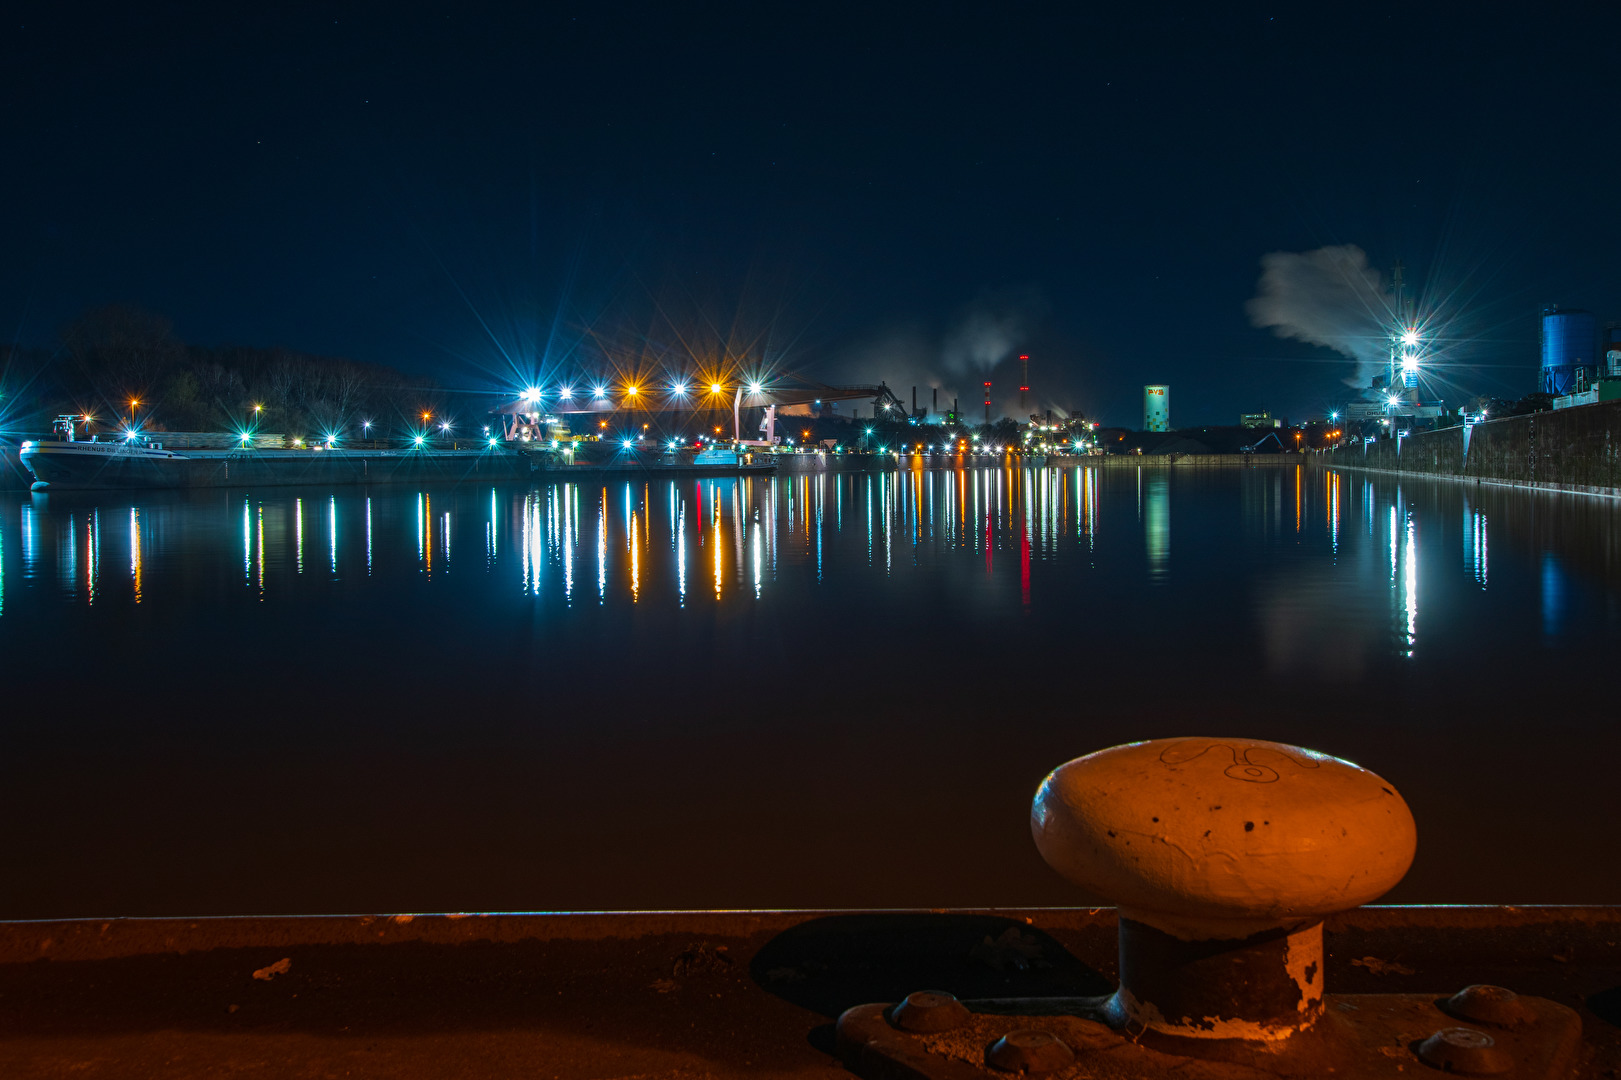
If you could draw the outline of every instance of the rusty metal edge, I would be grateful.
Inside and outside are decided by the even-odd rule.
[[[818,918],[854,915],[972,915],[1000,917],[1056,928],[1114,927],[1117,913],[1111,907],[1047,908],[816,909],[453,913],[373,915],[209,916],[192,918],[134,917],[0,922],[0,965],[40,960],[89,961],[148,955],[249,947],[421,943],[444,945],[556,940],[621,940],[671,934],[736,938],[779,932]],[[1471,929],[1573,925],[1621,925],[1621,906],[1541,905],[1414,905],[1367,907],[1333,917],[1327,923],[1328,932],[1409,927]]]

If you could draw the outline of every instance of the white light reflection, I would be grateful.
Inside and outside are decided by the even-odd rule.
[[[868,565],[872,566],[873,556],[873,519],[872,508],[873,494],[872,487],[874,482],[870,474],[867,479],[867,488],[865,501],[867,536],[867,549]]]
[[[1487,519],[1484,512],[1473,508],[1465,496],[1463,517],[1464,556],[1474,578],[1483,590],[1487,587],[1488,569],[1488,552]]]
[[[606,489],[602,488],[599,497],[599,511],[597,521],[597,552],[599,599],[599,604],[605,603],[606,583]]]
[[[578,491],[571,483],[563,486],[561,524],[563,536],[562,546],[565,592],[565,601],[572,602],[573,575],[572,569],[574,548],[578,538]]]
[[[816,484],[816,497],[815,528],[817,579],[819,583],[823,578],[824,509],[826,490],[825,489],[826,474],[822,473],[817,475]]]
[[[21,529],[24,575],[25,581],[33,578],[36,573],[38,542],[37,534],[38,522],[31,505],[22,505],[21,510]]]
[[[761,526],[757,514],[752,526],[752,553],[755,598],[760,600],[761,592]]]
[[[1389,524],[1390,572],[1391,583],[1395,583],[1398,571],[1399,536],[1397,522],[1397,507],[1393,504],[1390,509]]]
[[[329,535],[330,567],[332,574],[336,575],[337,570],[336,563],[337,536],[335,496],[329,498]]]
[[[131,571],[134,603],[140,604],[143,598],[142,583],[142,556],[139,513],[138,508],[132,507],[130,511],[130,531]]]
[[[683,609],[686,593],[686,550],[685,509],[684,504],[676,505],[676,496],[672,494],[672,509],[678,514],[678,522],[674,530],[674,540],[676,545],[678,578],[678,603]],[[674,486],[672,481],[672,493]]]
[[[1406,649],[1403,656],[1411,657],[1416,643],[1417,585],[1417,569],[1416,522],[1409,512],[1406,522],[1406,537],[1403,582],[1403,608],[1405,616],[1405,635]]]
[[[1332,551],[1337,555],[1338,551],[1338,539],[1340,524],[1341,475],[1336,472],[1325,473],[1325,481],[1328,487],[1327,506]]]
[[[262,502],[257,509],[257,534],[256,541],[257,563],[257,581],[259,596],[262,603],[265,598],[265,539],[264,510]]]
[[[486,527],[486,565],[487,571],[493,568],[496,562],[497,554],[497,491],[492,487],[490,498],[490,513]],[[527,522],[530,509],[530,499],[526,497],[525,510],[525,522]]]

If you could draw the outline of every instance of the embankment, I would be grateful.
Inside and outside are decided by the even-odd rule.
[[[1621,497],[1621,400],[1483,422],[1470,428],[1456,427],[1338,448],[1311,455],[1314,465]]]

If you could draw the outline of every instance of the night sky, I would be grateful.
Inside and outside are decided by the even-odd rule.
[[[1176,424],[1227,423],[1256,408],[1303,419],[1347,399],[1351,361],[1248,324],[1262,255],[1354,243],[1382,270],[1399,258],[1446,310],[1454,391],[1516,397],[1535,388],[1538,304],[1555,301],[1621,319],[1617,8],[1523,9],[1231,4],[871,7],[783,6],[325,5],[243,16],[231,4],[158,12],[152,4],[100,9],[54,4],[8,5],[0,38],[0,319],[21,344],[49,345],[61,324],[90,305],[127,301],[164,313],[188,343],[275,345],[392,364],[471,392],[499,388],[598,355],[700,353],[724,341],[788,374],[940,387],[971,402],[983,377],[1015,390],[1011,353],[1030,352],[1038,401],[1137,426],[1144,381],[1170,382]]]

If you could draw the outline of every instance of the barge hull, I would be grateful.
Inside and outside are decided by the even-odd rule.
[[[529,454],[476,451],[266,451],[214,454],[184,454],[166,457],[114,454],[64,454],[45,450],[24,452],[21,459],[36,479],[32,490],[46,492],[281,486],[423,483],[447,484],[523,481],[568,481],[603,476],[727,477],[738,475],[772,475],[775,464],[706,468],[680,464],[622,463],[559,465]]]

